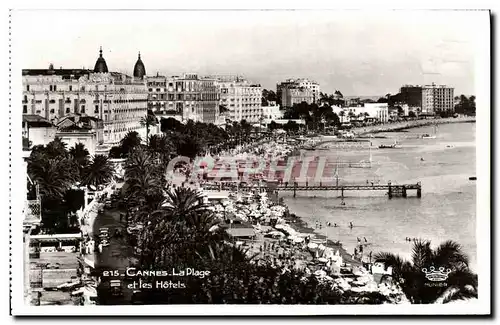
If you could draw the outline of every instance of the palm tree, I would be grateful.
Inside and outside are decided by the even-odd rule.
[[[89,162],[89,153],[84,144],[80,143],[78,143],[68,151],[70,155],[76,163],[79,171],[80,178],[82,179],[84,175],[85,168],[86,168]]]
[[[145,126],[146,128],[146,145],[148,145],[149,137],[149,132],[150,126],[155,126],[158,124],[158,120],[152,111],[148,110],[146,117],[142,117],[140,121],[141,126]]]
[[[76,143],[74,147],[72,147],[69,151],[69,153],[77,163],[82,166],[85,166],[88,161],[89,151],[84,147],[86,146],[82,143]]]
[[[163,206],[165,210],[169,212],[172,217],[177,219],[182,218],[189,218],[198,213],[202,213],[206,211],[208,206],[203,203],[203,195],[199,192],[189,188],[182,187],[174,189],[167,191],[167,196]]]
[[[78,174],[74,172],[76,167],[73,160],[65,157],[54,158],[50,158],[46,155],[41,153],[32,153],[32,156],[28,160],[28,174],[32,181],[36,182],[39,185],[41,198],[62,199],[67,191],[78,181]]]
[[[157,155],[157,158],[161,161],[167,162],[169,159],[171,154],[176,153],[172,143],[171,138],[166,135],[151,135],[149,139],[149,148],[153,153]]]
[[[391,266],[393,270],[392,276],[393,280],[399,285],[410,302],[418,304],[423,304],[439,302],[443,303],[458,299],[477,298],[477,277],[468,267],[469,262],[466,254],[464,254],[459,244],[450,240],[444,242],[434,249],[431,248],[430,241],[415,240],[413,245],[412,258],[411,262],[404,260],[400,257],[391,253],[379,253],[375,255],[375,262],[383,262],[386,268]],[[432,266],[437,270],[442,267],[450,272],[445,281],[438,283],[443,283],[443,286],[436,286],[436,282],[429,281],[426,277],[426,272],[430,272]]]
[[[140,146],[141,142],[141,138],[137,132],[135,131],[129,131],[121,141],[120,143],[122,150],[122,154],[123,152],[126,156],[127,155],[134,149]]]
[[[68,156],[68,152],[66,148],[66,143],[62,142],[61,138],[57,137],[54,140],[47,144],[44,151],[48,158],[55,158],[66,157]]]
[[[85,185],[90,186],[92,185],[96,187],[100,185],[104,185],[112,180],[114,175],[114,169],[108,157],[101,155],[96,155],[89,164],[84,170],[84,174],[82,178],[82,184]]]

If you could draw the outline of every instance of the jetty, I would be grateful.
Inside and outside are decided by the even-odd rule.
[[[340,191],[342,199],[344,196],[344,192],[373,191],[385,191],[390,199],[397,197],[408,198],[408,191],[416,191],[416,197],[421,199],[422,193],[422,186],[420,182],[413,184],[393,184],[390,182],[383,185],[378,184],[376,185],[327,185],[323,184],[315,185],[311,185],[307,183],[300,184],[297,182],[289,183],[285,182],[280,184],[274,183],[268,183],[267,186],[247,185],[240,185],[237,187],[239,191],[253,191],[260,188],[261,189],[266,188],[271,191],[284,192],[284,191],[293,192],[293,197],[296,197],[298,191]],[[234,189],[235,185],[222,183],[216,184],[205,184],[203,187],[204,190],[216,190],[221,191]]]

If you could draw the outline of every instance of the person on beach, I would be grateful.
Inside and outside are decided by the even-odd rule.
[[[339,226],[335,223],[334,222],[334,227],[338,227]]]
[[[354,223],[350,222],[350,226],[348,226],[352,229],[353,228],[353,224]]]
[[[367,242],[367,241],[366,237],[363,237],[365,242],[366,244]]]

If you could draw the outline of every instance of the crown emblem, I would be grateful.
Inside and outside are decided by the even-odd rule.
[[[429,271],[425,268],[422,268],[422,272],[424,272],[427,279],[434,282],[445,281],[448,277],[449,273],[451,273],[451,269],[446,269],[446,271],[444,267],[440,267],[437,271],[434,266],[430,266]]]

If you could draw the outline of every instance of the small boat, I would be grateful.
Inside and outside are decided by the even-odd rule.
[[[400,147],[397,142],[396,140],[393,144],[389,145],[385,145],[383,144],[379,145],[379,148],[382,149],[391,149],[400,148]]]
[[[437,127],[435,124],[433,129],[434,131],[433,135],[429,134],[425,134],[421,137],[424,139],[436,139],[436,135],[437,131],[436,132]]]
[[[476,176],[473,176],[469,177],[469,180],[477,180],[477,177]]]

